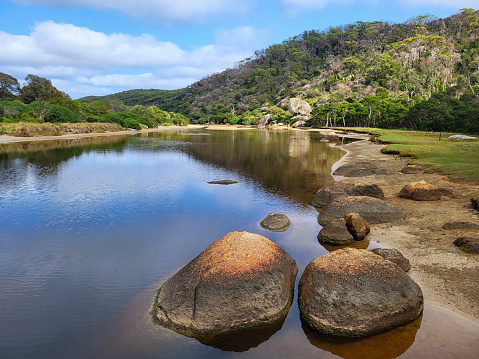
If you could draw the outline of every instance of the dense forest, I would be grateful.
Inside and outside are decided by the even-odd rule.
[[[287,101],[294,96],[308,102],[314,110],[307,126],[365,126],[479,133],[479,12],[472,9],[462,9],[460,13],[444,19],[438,19],[431,15],[419,16],[401,24],[392,24],[385,22],[362,22],[334,27],[321,31],[307,31],[283,42],[255,52],[253,56],[240,61],[232,68],[204,78],[183,89],[171,91],[159,90],[133,90],[103,97],[87,97],[79,100],[79,109],[71,109],[82,119],[95,121],[96,112],[87,108],[92,104],[100,108],[102,102],[122,104],[131,113],[150,111],[150,106],[169,113],[180,113],[194,123],[206,123],[254,124],[266,113],[272,114],[271,120],[289,124],[292,115],[287,110]],[[0,114],[5,119],[5,109]]]

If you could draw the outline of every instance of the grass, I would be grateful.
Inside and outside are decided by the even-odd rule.
[[[116,131],[124,130],[119,124],[105,123],[40,123],[20,122],[18,123],[0,123],[0,135],[7,135],[24,137],[41,136],[46,136],[68,134],[77,134],[97,132]]]
[[[453,141],[446,139],[454,133],[430,133],[421,131],[391,130],[371,128],[362,128],[358,129],[350,128],[347,130],[359,130],[359,132],[367,132],[373,134],[375,139],[388,145],[381,152],[412,158],[409,163],[419,165],[429,172],[435,172],[447,175],[452,175],[475,182],[479,182],[479,140],[475,141]]]

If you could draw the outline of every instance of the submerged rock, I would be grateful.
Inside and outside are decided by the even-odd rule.
[[[238,183],[237,181],[233,180],[218,180],[216,181],[212,181],[208,182],[208,184],[212,184],[229,185]]]
[[[196,334],[219,333],[271,323],[283,317],[290,307],[292,301],[295,281],[298,269],[294,260],[279,246],[261,235],[245,232],[232,232],[221,238],[209,246],[198,256],[166,281],[159,289],[152,314],[155,320],[160,324],[181,333],[192,333]]]
[[[439,190],[435,187],[429,184],[422,180],[422,181],[410,183],[403,187],[399,193],[398,197],[407,199],[411,199],[417,201],[433,201],[441,199],[441,194]]]
[[[343,218],[350,213],[358,213],[367,221],[371,224],[384,223],[393,222],[406,219],[406,216],[398,209],[386,202],[380,199],[366,196],[349,196],[337,198],[323,208],[322,212],[318,215],[318,223],[323,224],[338,218]]]
[[[322,256],[310,262],[304,271],[299,282],[298,301],[302,319],[312,328],[326,335],[346,337],[364,337],[388,330],[414,321],[423,311],[423,296],[420,287],[401,269],[396,265],[368,251],[347,248],[338,250]]]
[[[382,190],[378,185],[370,183],[360,183],[356,182],[340,181],[321,188],[316,194],[314,198],[311,202],[312,205],[318,207],[323,207],[328,204],[333,200],[340,197],[353,196],[368,196],[382,199],[384,198],[384,194]]]
[[[391,261],[397,265],[405,271],[409,271],[411,267],[408,259],[402,255],[402,253],[396,249],[382,248],[375,248],[370,250],[370,252],[371,252],[382,257],[387,260]]]
[[[467,253],[478,254],[479,252],[479,237],[462,237],[455,240],[453,244],[463,251]]]
[[[346,224],[348,230],[356,241],[360,241],[364,239],[370,231],[370,226],[368,222],[358,213],[349,213],[344,217]]]
[[[374,164],[367,162],[353,162],[340,167],[332,174],[335,175],[349,177],[359,177],[370,176],[376,174],[386,174],[387,171],[380,169]]]
[[[260,225],[264,228],[270,231],[279,232],[285,231],[290,227],[291,223],[289,219],[286,215],[278,213],[269,213],[260,223]]]
[[[340,218],[329,222],[325,224],[319,233],[317,238],[320,243],[332,245],[336,246],[341,245],[346,245],[350,244],[354,242],[354,238],[352,234],[347,230],[346,222],[344,218]]]

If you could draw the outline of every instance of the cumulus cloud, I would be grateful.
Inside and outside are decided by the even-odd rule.
[[[268,40],[268,33],[251,27],[244,27],[218,32],[213,42],[187,51],[172,42],[163,42],[150,35],[133,36],[120,33],[108,34],[69,24],[62,24],[49,21],[35,24],[29,35],[16,35],[0,31],[0,42],[2,46],[0,53],[0,66],[2,70],[16,77],[20,80],[30,73],[51,79],[55,86],[75,97],[91,93],[74,93],[75,90],[90,90],[92,86],[103,89],[108,88],[112,91],[134,88],[149,88],[172,89],[184,87],[206,75],[232,67],[234,63],[251,55],[253,51],[264,46]]]
[[[143,0],[139,2],[136,0],[104,0],[100,1],[96,0],[9,0],[13,2],[28,5],[39,5],[61,7],[84,7],[99,10],[107,10],[120,11],[131,17],[142,18],[154,18],[171,23],[186,22],[196,22],[201,21],[208,17],[228,13],[236,13],[244,11],[246,7],[246,1],[240,2],[232,0],[204,0],[200,1],[182,0],[171,1],[169,0]]]

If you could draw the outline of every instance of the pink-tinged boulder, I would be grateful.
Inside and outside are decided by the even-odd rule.
[[[398,195],[398,197],[407,199],[411,199],[417,201],[433,201],[441,199],[441,194],[439,190],[435,187],[429,184],[422,180],[422,181],[410,183],[402,188]]]
[[[298,293],[298,301],[301,317],[309,326],[323,334],[342,337],[361,337],[368,336],[410,323],[419,317],[423,309],[423,296],[420,287],[401,269],[393,263],[369,251],[348,248],[338,250],[322,256],[310,262],[301,276]]]
[[[165,282],[158,291],[152,315],[159,324],[179,332],[196,334],[219,333],[262,325],[275,322],[286,314],[292,302],[295,280],[298,270],[295,261],[279,246],[261,235],[245,232],[232,232],[221,238],[209,246],[198,256]]]

